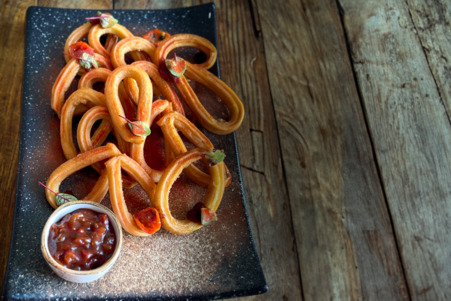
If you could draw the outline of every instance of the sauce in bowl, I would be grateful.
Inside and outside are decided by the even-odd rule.
[[[51,226],[48,238],[48,248],[52,257],[58,262],[67,268],[75,270],[90,270],[99,267],[107,261],[112,256],[115,249],[116,241],[116,236],[107,214],[96,212],[90,209],[78,209],[66,215],[59,221]]]

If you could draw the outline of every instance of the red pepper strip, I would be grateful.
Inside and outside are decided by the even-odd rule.
[[[148,207],[144,209],[133,215],[135,221],[138,227],[142,230],[150,234],[152,234],[160,230],[161,226],[161,222],[160,217],[158,212],[155,208],[151,207]]]

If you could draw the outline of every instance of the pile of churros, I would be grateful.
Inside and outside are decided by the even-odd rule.
[[[59,190],[62,181],[83,168],[92,167],[98,172],[99,177],[89,194],[81,199],[99,202],[109,193],[112,208],[126,231],[134,236],[148,236],[163,228],[174,234],[188,234],[216,219],[216,211],[222,199],[225,188],[230,184],[231,176],[223,160],[226,154],[217,149],[199,128],[185,116],[184,106],[190,110],[196,123],[211,133],[222,135],[232,133],[241,125],[244,115],[244,107],[236,93],[209,70],[216,63],[217,51],[214,45],[205,38],[191,34],[171,34],[154,28],[142,37],[134,35],[110,14],[99,12],[96,16],[88,17],[89,21],[74,30],[66,40],[64,51],[66,63],[54,83],[51,96],[51,107],[60,118],[60,136],[62,149],[67,160],[53,171],[45,184],[47,201],[54,209],[67,200]],[[205,198],[189,214],[197,218],[176,219],[170,212],[169,197],[171,188],[182,172],[194,183],[206,188]],[[155,123],[163,132],[165,158],[164,168],[154,169],[147,163],[144,148],[146,140],[152,133],[150,129]],[[228,120],[213,117],[203,105],[189,82],[197,82],[214,92],[228,109]],[[135,214],[129,212],[123,191],[137,184],[140,185],[150,199],[151,206]],[[191,63],[175,54],[178,48],[192,47],[203,53],[207,59],[201,63]],[[68,96],[68,92],[78,80],[78,88]],[[76,126],[76,141],[72,131]],[[199,160],[205,168],[199,168]],[[185,144],[189,139],[190,148]],[[103,88],[95,89],[100,84]]]

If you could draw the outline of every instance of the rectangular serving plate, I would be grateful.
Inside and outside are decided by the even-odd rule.
[[[44,262],[40,249],[40,237],[45,222],[53,210],[46,201],[43,187],[37,181],[44,182],[53,170],[64,161],[59,139],[59,119],[50,107],[50,96],[53,83],[64,64],[63,49],[66,38],[75,28],[86,22],[84,18],[95,15],[95,10],[64,9],[40,7],[30,7],[27,12],[26,41],[26,54],[24,72],[20,152],[19,156],[18,179],[13,232],[3,293],[5,300],[27,299],[31,300],[52,299],[120,300],[141,299],[176,300],[229,298],[263,293],[268,289],[253,241],[248,222],[237,152],[235,135],[217,136],[206,133],[217,149],[223,149],[227,155],[226,162],[232,176],[232,183],[226,190],[218,213],[219,221],[189,235],[181,236],[171,234],[163,230],[149,237],[143,238],[125,234],[122,254],[112,270],[100,280],[85,284],[70,283],[58,278]],[[216,24],[214,3],[199,6],[167,10],[116,10],[110,12],[135,35],[141,35],[156,27],[172,33],[191,33],[205,37],[216,45]],[[85,193],[91,184],[83,185],[87,174],[81,173],[70,178],[65,185],[73,189],[75,195]],[[211,71],[219,75],[219,69],[217,65]],[[103,203],[109,203],[107,196]]]

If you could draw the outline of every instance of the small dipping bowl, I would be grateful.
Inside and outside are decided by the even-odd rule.
[[[49,217],[44,227],[41,238],[41,250],[44,258],[54,272],[62,278],[70,282],[83,283],[94,281],[105,275],[111,268],[119,256],[122,244],[122,230],[120,222],[112,211],[103,205],[89,201],[72,201],[59,206]],[[89,209],[98,213],[103,213],[108,216],[111,226],[115,233],[116,239],[115,247],[111,257],[104,263],[100,266],[90,270],[75,270],[65,267],[60,263],[54,259],[50,252],[48,242],[51,225],[59,222],[64,216],[80,209]]]

